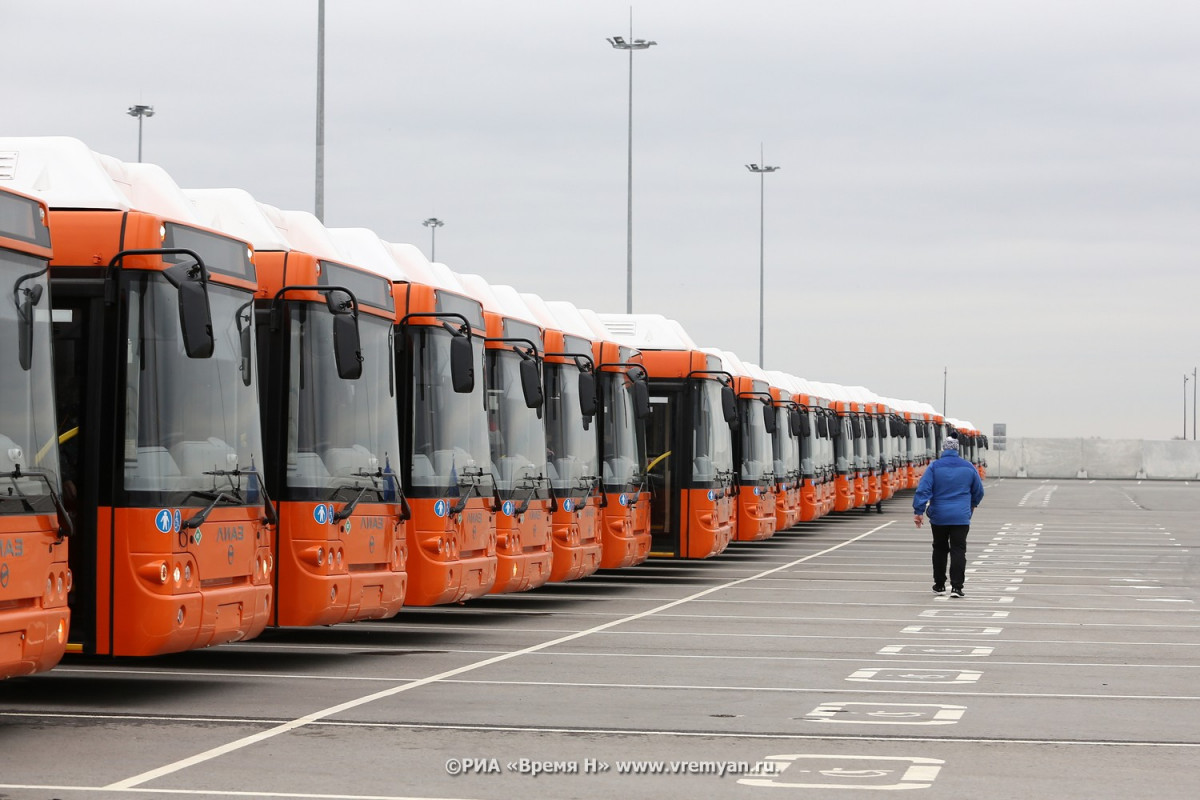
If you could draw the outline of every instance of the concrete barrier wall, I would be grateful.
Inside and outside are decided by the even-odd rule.
[[[988,477],[1191,480],[1200,478],[1200,442],[1188,440],[1165,441],[1045,438],[1009,438],[1006,451],[987,451]]]

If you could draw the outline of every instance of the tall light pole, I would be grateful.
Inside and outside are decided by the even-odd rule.
[[[606,39],[614,49],[628,51],[629,55],[628,125],[627,193],[627,296],[626,313],[632,313],[633,307],[632,223],[632,122],[633,106],[632,102],[633,90],[633,52],[640,50],[645,50],[657,44],[656,42],[633,38],[632,8],[630,14],[630,36],[628,41],[619,35]]]
[[[760,159],[763,163],[747,164],[747,169],[752,173],[757,173],[760,178],[760,266],[759,329],[759,366],[765,368],[764,354],[765,286],[764,255],[765,174],[772,173],[780,169],[780,166],[770,166],[766,165],[762,155],[762,147],[760,143]]]
[[[1194,367],[1192,375],[1193,387],[1193,440],[1195,441],[1197,437],[1196,422],[1197,415],[1196,408],[1197,393],[1198,379],[1198,368]]]
[[[444,225],[444,221],[435,217],[431,217],[424,220],[422,224],[431,229],[431,247],[430,262],[436,261],[436,230]]]
[[[325,0],[318,0],[317,71],[315,154],[315,193],[314,214],[320,222],[324,223],[324,72],[325,50]]]
[[[1187,394],[1186,390],[1188,381],[1191,376],[1184,372],[1183,379],[1183,439],[1186,440],[1187,420]]]
[[[143,122],[144,117],[150,117],[154,116],[154,107],[149,105],[137,104],[128,108],[127,114],[138,119],[138,141],[137,160],[140,164],[142,160]]]

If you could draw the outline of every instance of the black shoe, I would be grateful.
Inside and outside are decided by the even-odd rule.
[[[933,593],[936,595],[945,595],[946,591],[945,586],[940,584],[935,584],[932,588]]]
[[[965,596],[963,590],[960,588],[953,588],[950,593],[950,597],[955,598],[962,598]]]

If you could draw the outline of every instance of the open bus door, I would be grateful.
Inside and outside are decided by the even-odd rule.
[[[737,406],[731,377],[722,372],[720,358],[703,353],[676,323],[656,315],[599,315],[615,341],[640,349],[649,381],[650,412],[646,420],[647,460],[646,472],[651,488],[651,555],[684,558],[706,558],[724,551],[733,535],[735,507],[734,469],[731,425],[737,420]]]
[[[67,600],[71,587],[67,539],[71,528],[62,492],[65,485],[71,493],[64,499],[74,509],[74,474],[64,474],[59,459],[59,426],[66,437],[74,428],[73,418],[56,419],[52,379],[48,266],[52,255],[48,212],[44,203],[30,196],[0,189],[0,286],[7,290],[0,302],[0,679],[49,670],[60,661],[66,649],[70,615]]]
[[[255,637],[266,626],[272,604],[271,508],[262,491],[262,452],[255,355],[242,333],[253,324],[251,309],[258,276],[248,244],[199,225],[175,183],[158,166],[122,163],[93,153],[77,140],[61,138],[3,139],[0,148],[16,153],[16,182],[46,193],[57,244],[50,271],[56,400],[65,418],[78,418],[78,434],[71,439],[72,472],[78,477],[75,539],[69,556],[74,580],[69,650],[106,655],[154,655]]]

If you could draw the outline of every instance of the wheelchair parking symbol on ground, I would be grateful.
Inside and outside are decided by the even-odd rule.
[[[774,765],[775,773],[772,777],[750,777],[739,779],[738,784],[782,788],[827,788],[892,790],[930,788],[945,761],[939,759],[871,756],[800,754],[769,755],[761,760]]]
[[[912,655],[935,656],[974,657],[991,656],[995,648],[951,645],[888,645],[878,651],[877,655]]]
[[[910,704],[840,702],[829,702],[821,704],[803,718],[814,722],[830,723],[898,725],[946,725],[958,723],[967,707],[956,705]]]
[[[849,681],[864,682],[909,683],[954,684],[976,683],[983,673],[976,670],[937,670],[880,668],[859,669],[845,679]]]

